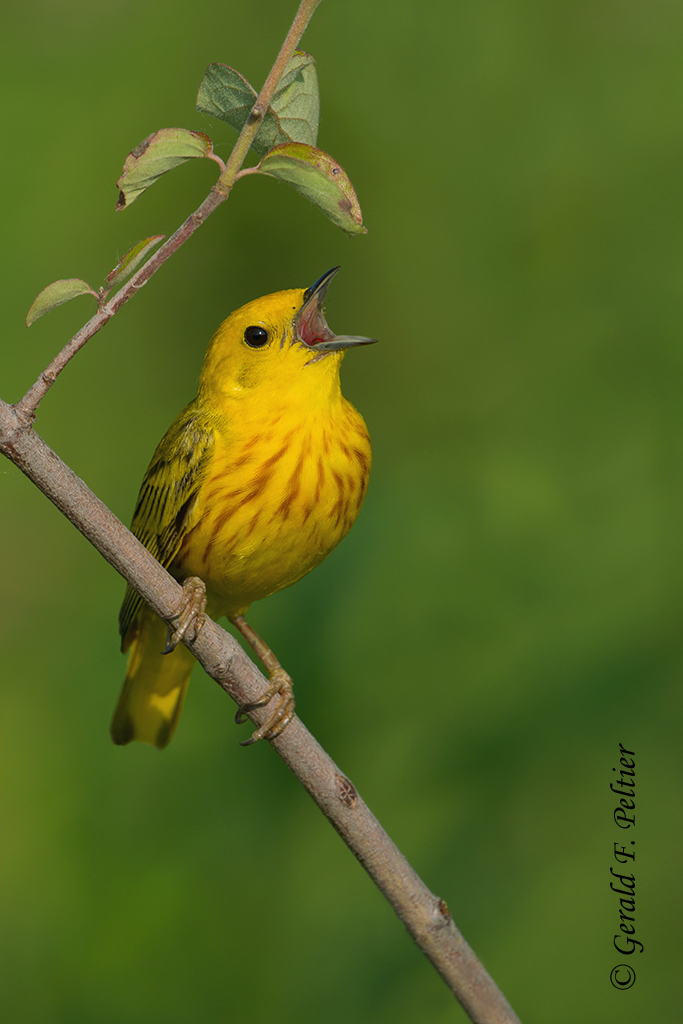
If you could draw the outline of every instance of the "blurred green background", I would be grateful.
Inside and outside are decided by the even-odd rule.
[[[345,166],[358,192],[370,234],[349,240],[286,186],[252,178],[239,184],[228,202],[68,368],[39,411],[38,431],[125,522],[155,443],[194,390],[206,343],[219,322],[241,303],[279,288],[305,286],[338,262],[344,267],[328,295],[328,318],[338,332],[376,335],[382,343],[345,360],[343,388],[367,418],[376,461],[364,511],[351,534],[315,574],[252,610],[252,619],[295,678],[300,715],[356,785],[432,890],[441,896],[525,1023],[679,1021],[674,981],[681,959],[681,728],[683,273],[683,7],[663,0],[513,1],[326,0],[302,43],[317,58],[322,100],[320,143]],[[124,670],[115,627],[124,583],[14,467],[2,460],[0,478],[3,582],[0,607],[0,1018],[19,1024],[186,1022],[441,1022],[466,1018],[335,834],[266,744],[242,750],[229,700],[197,669],[176,738],[167,751],[112,747],[107,729]],[[87,299],[76,300],[25,331],[22,318],[39,289],[57,277],[84,276],[96,287],[131,244],[151,234],[170,233],[201,201],[215,177],[215,165],[197,161],[170,174],[125,213],[115,214],[116,180],[128,150],[158,127],[199,127],[226,156],[235,133],[194,110],[195,91],[209,61],[229,62],[260,87],[294,13],[296,3],[9,1],[2,40],[3,231],[1,396],[14,402],[90,313]],[[631,957],[638,981],[628,993],[611,988],[619,900],[609,889],[615,799],[609,792],[620,741],[637,755],[637,934],[646,950]]]

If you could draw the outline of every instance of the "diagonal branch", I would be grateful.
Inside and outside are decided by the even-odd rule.
[[[227,197],[228,193],[219,192],[215,186],[200,206],[126,283],[114,296],[101,306],[89,321],[76,333],[39,376],[37,380],[19,402],[14,406],[19,422],[29,425],[34,421],[38,406],[51,386],[68,363],[84,346],[153,275],[171,255],[177,251],[206,219]]]
[[[519,1019],[455,926],[445,902],[432,894],[374,817],[353,786],[296,716],[280,736],[270,743],[301,782],[395,910],[412,937],[454,993],[473,1022],[481,1024],[520,1024]],[[21,422],[15,410],[0,399],[0,451],[19,467],[141,595],[159,616],[169,624],[177,613],[183,590],[131,533],[42,440],[32,428]],[[239,705],[254,703],[269,685],[232,636],[208,618],[198,637],[186,644],[206,671]],[[249,713],[258,726],[268,717],[266,708]]]

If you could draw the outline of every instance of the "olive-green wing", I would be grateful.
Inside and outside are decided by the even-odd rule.
[[[169,568],[177,555],[184,538],[197,522],[196,502],[200,486],[208,470],[214,442],[213,430],[198,413],[194,401],[177,418],[157,448],[142,483],[131,527],[133,533],[165,568]],[[129,586],[120,611],[119,622],[123,651],[130,643],[129,632],[136,620],[143,601],[135,589]]]

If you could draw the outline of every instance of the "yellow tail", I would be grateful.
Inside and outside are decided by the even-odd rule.
[[[141,612],[139,630],[130,645],[126,676],[110,727],[111,735],[115,744],[124,745],[133,740],[147,743],[162,749],[170,742],[178,722],[190,676],[195,660],[185,646],[180,643],[172,653],[161,655],[166,642],[167,626],[146,606]]]

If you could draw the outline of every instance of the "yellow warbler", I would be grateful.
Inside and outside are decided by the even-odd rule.
[[[259,706],[279,694],[276,710],[252,739],[277,735],[293,716],[292,683],[271,652],[243,619],[250,604],[296,582],[324,559],[352,527],[364,499],[371,462],[370,442],[363,418],[341,394],[339,372],[345,349],[375,340],[331,333],[321,308],[329,283],[339,268],[333,268],[308,289],[285,290],[248,303],[222,323],[208,346],[196,398],[182,411],[160,443],[142,482],[131,531],[179,581],[184,582],[188,603],[179,628],[165,647],[167,627],[129,586],[119,615],[123,651],[129,651],[126,679],[112,720],[111,735],[117,745],[136,739],[162,748],[170,741],[178,721],[194,659],[179,639],[191,623],[197,629],[204,608],[202,580],[211,617],[227,616],[249,640],[271,673],[271,684]]]

